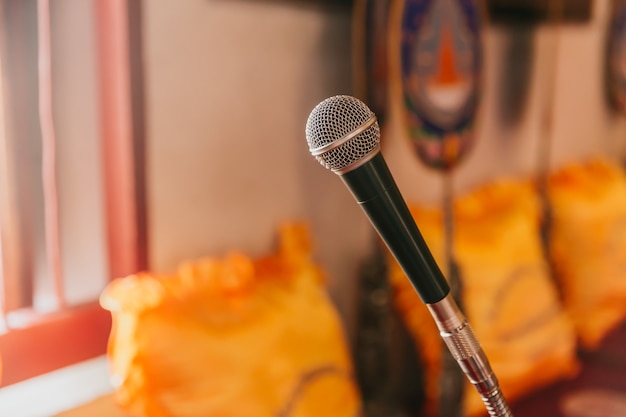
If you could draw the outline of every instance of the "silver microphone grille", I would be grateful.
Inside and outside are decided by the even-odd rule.
[[[310,114],[306,126],[306,137],[310,151],[323,166],[337,173],[347,172],[368,160],[374,155],[379,148],[380,142],[380,130],[374,114],[363,102],[353,97],[345,95],[339,95],[328,98],[317,105]]]

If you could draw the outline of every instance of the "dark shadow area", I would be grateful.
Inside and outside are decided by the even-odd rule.
[[[502,64],[500,72],[496,77],[499,81],[497,97],[498,105],[496,106],[498,114],[496,119],[504,129],[512,129],[519,124],[527,108],[535,61],[534,35],[536,31],[532,25],[509,25],[503,35],[505,43],[502,57],[500,61]]]

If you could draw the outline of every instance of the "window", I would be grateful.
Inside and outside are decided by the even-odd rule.
[[[0,263],[0,357],[3,363],[0,386],[4,386],[105,353],[110,325],[109,313],[99,307],[97,296],[109,280],[146,268],[146,227],[143,164],[143,122],[140,2],[117,0],[102,2],[31,0],[0,0]]]

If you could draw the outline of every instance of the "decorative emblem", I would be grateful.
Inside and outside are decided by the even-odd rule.
[[[427,166],[442,169],[449,169],[455,166],[471,147],[474,140],[472,129],[479,98],[482,64],[482,48],[479,30],[481,11],[475,0],[406,0],[402,18],[401,62],[404,103],[409,135],[419,156]]]

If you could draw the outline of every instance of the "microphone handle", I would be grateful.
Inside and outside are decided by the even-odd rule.
[[[424,240],[396,184],[380,151],[370,159],[359,167],[340,176],[368,217],[370,221],[405,273],[422,300],[427,306],[439,329],[440,334],[453,357],[480,395],[491,417],[512,417],[512,413],[501,391],[496,377],[472,329],[451,295],[449,286]]]
[[[450,292],[450,288],[426,244],[394,180],[380,151],[376,155],[359,167],[340,176],[368,217],[371,223],[396,259],[417,292],[425,303],[435,303],[443,299]]]

